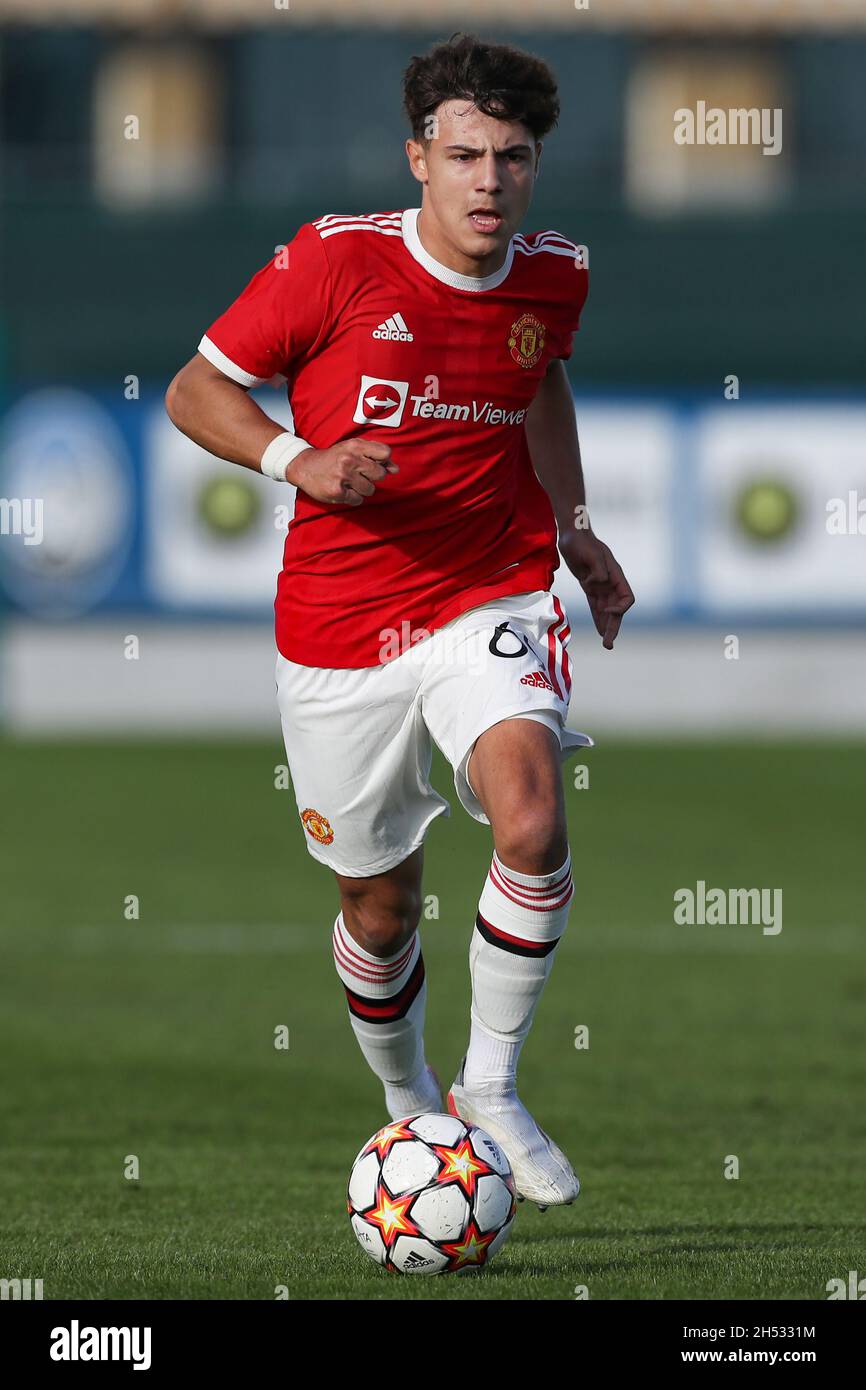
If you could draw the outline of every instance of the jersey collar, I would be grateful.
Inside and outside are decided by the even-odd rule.
[[[474,277],[461,274],[434,259],[423,246],[417,231],[417,222],[421,208],[410,208],[403,211],[401,221],[403,240],[408,251],[421,266],[437,279],[453,288],[476,292],[490,290],[503,283],[510,271],[514,257],[513,238],[509,243],[504,263],[496,272],[484,277]]]

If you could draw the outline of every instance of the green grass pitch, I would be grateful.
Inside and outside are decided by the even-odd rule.
[[[583,1182],[578,1202],[562,1211],[520,1207],[510,1243],[477,1279],[414,1279],[383,1274],[357,1246],[344,1209],[346,1175],[357,1149],[386,1119],[379,1085],[357,1053],[329,950],[337,894],[332,874],[307,855],[291,791],[274,789],[274,769],[286,757],[278,742],[6,742],[0,748],[4,789],[0,1132],[0,1277],[43,1278],[46,1298],[271,1299],[282,1284],[291,1298],[572,1300],[579,1285],[594,1299],[826,1299],[826,1280],[866,1269],[864,1181],[866,948],[861,934],[863,746],[787,744],[604,745],[584,755],[591,785],[579,791],[565,768],[576,891],[567,932],[520,1064],[521,1096],[570,1156]],[[438,754],[433,779],[453,805],[428,836],[424,888],[439,908],[421,927],[429,980],[427,1055],[448,1085],[468,1032],[468,939],[491,848],[490,833],[463,813]],[[673,892],[701,878],[710,886],[783,888],[784,927],[775,937],[754,926],[675,926]],[[139,896],[140,920],[124,919],[124,898]],[[124,1178],[126,1156],[138,1156],[140,1180]],[[289,1027],[289,1050],[273,1047],[278,1025]],[[724,1178],[726,1156],[738,1156],[739,1179]],[[589,1049],[574,1048],[577,1026],[589,1027]]]

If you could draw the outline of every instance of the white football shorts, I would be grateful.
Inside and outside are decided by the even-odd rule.
[[[450,815],[452,805],[429,784],[434,741],[453,768],[456,795],[474,820],[490,824],[468,781],[468,766],[475,741],[489,727],[511,717],[529,717],[545,724],[558,736],[563,762],[575,749],[593,744],[589,736],[565,729],[571,686],[568,620],[560,600],[548,590],[499,598],[469,610],[378,666],[358,669],[319,668],[293,663],[278,653],[276,669],[277,696],[291,779],[309,853],[341,875],[367,878],[396,866],[423,843],[428,826],[438,814]]]

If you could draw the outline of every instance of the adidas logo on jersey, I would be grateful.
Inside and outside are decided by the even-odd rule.
[[[414,341],[414,335],[409,331],[404,319],[400,313],[396,313],[379,325],[372,333],[372,337],[379,340],[409,342]]]

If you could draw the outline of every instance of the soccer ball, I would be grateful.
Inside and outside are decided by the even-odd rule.
[[[349,1177],[347,1206],[353,1231],[369,1257],[392,1272],[428,1275],[475,1270],[490,1260],[507,1239],[515,1217],[515,1187],[510,1165],[499,1145],[483,1130],[450,1115],[428,1113],[390,1123],[374,1134],[357,1155]]]

